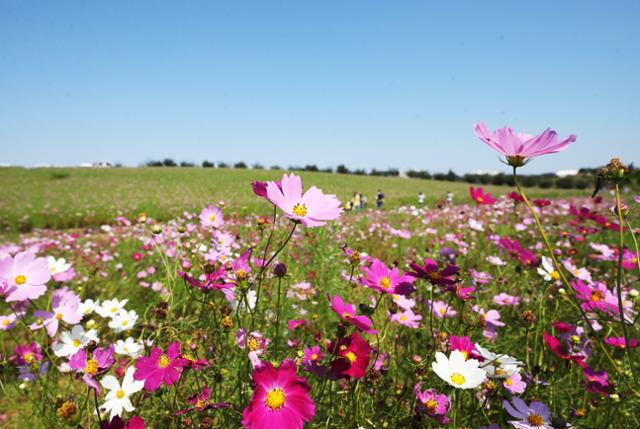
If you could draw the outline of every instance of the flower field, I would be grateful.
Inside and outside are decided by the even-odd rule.
[[[640,198],[620,185],[634,173],[615,158],[598,175],[603,188],[598,195],[529,196],[522,188],[458,188],[454,204],[414,206],[401,200],[415,192],[398,193],[398,201],[381,210],[344,211],[340,200],[352,190],[338,196],[325,192],[330,185],[314,182],[318,176],[274,173],[263,182],[249,171],[241,189],[198,200],[185,193],[189,206],[163,215],[123,212],[105,206],[101,215],[72,229],[43,228],[6,236],[0,244],[0,426],[12,428],[407,428],[640,428],[640,369],[637,333],[640,265],[636,237]],[[482,123],[475,127],[479,138],[502,155],[516,175],[533,158],[571,148],[575,135],[561,139],[549,129],[534,137],[505,128],[491,132]],[[16,195],[4,198],[3,213],[17,213]]]

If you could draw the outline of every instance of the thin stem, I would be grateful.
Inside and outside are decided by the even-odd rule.
[[[616,279],[616,288],[620,321],[621,326],[625,342],[625,354],[631,370],[633,372],[630,356],[630,346],[628,333],[624,313],[622,294],[622,267],[624,238],[624,229],[621,208],[619,184],[615,183],[616,207],[619,223],[618,227],[619,231],[618,242],[618,259]]]

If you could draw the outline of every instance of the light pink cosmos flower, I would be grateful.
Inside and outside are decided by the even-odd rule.
[[[494,296],[493,298],[493,302],[498,305],[503,306],[511,305],[515,306],[519,305],[520,301],[520,298],[516,296],[512,296],[506,293],[502,292],[499,294]]]
[[[22,252],[15,255],[15,257],[7,256],[0,260],[0,279],[5,281],[7,285],[6,296],[5,298],[7,302],[21,301],[29,299],[35,299],[43,295],[46,291],[46,283],[51,279],[51,275],[48,263],[45,258],[37,258],[33,253],[27,252]]]
[[[457,315],[457,311],[452,308],[448,305],[442,301],[434,301],[432,302],[428,302],[434,315],[439,318],[442,319],[446,317],[451,318]]]
[[[418,328],[422,319],[422,315],[416,314],[410,310],[406,310],[406,311],[393,314],[390,319],[392,322],[397,323],[410,328]]]
[[[80,322],[83,316],[78,310],[80,303],[80,299],[76,294],[65,287],[57,290],[52,294],[52,312],[40,310],[34,311],[34,315],[38,320],[29,326],[32,331],[44,327],[50,337],[54,337],[58,330],[60,320],[70,325],[74,325]]]
[[[517,133],[511,128],[507,126],[498,129],[493,132],[489,131],[484,123],[481,122],[474,125],[474,129],[477,136],[488,145],[506,157],[509,164],[515,167],[520,167],[526,163],[531,159],[541,155],[559,152],[565,149],[568,145],[576,140],[576,135],[570,135],[559,141],[558,136],[556,132],[548,128],[536,137],[523,133]]]
[[[372,322],[370,318],[364,315],[356,316],[356,308],[354,305],[344,302],[341,297],[337,294],[332,297],[329,293],[327,296],[332,309],[340,318],[340,319],[351,324],[362,331],[369,334],[377,334],[376,330],[372,329]]]
[[[201,225],[206,228],[217,228],[221,227],[224,223],[224,218],[221,209],[212,205],[209,205],[201,211],[199,216]]]
[[[479,314],[480,318],[479,322],[483,329],[483,335],[489,340],[493,342],[497,336],[497,328],[505,326],[504,322],[500,321],[500,314],[497,310],[491,309],[487,311],[485,309],[476,305],[472,307],[473,311]]]
[[[592,277],[589,271],[584,267],[579,268],[568,259],[563,262],[563,266],[575,277],[588,283],[592,283]]]
[[[94,377],[100,373],[102,373],[113,365],[115,361],[114,350],[114,345],[112,345],[108,348],[96,348],[91,354],[84,349],[80,350],[71,356],[69,362],[69,367],[79,372],[83,373],[83,380],[87,386],[95,388],[98,394],[100,393],[99,385]]]
[[[280,188],[276,182],[269,182],[266,189],[268,198],[271,202],[284,211],[287,217],[308,227],[316,227],[324,225],[327,221],[337,219],[342,213],[340,206],[340,202],[335,195],[324,195],[321,190],[314,186],[310,187],[303,195],[302,190],[302,182],[300,177],[293,174],[287,175],[285,174],[282,179]]]
[[[579,279],[570,283],[576,293],[576,297],[581,301],[581,307],[586,311],[599,310],[612,315],[619,314],[617,299],[612,292],[608,290],[607,286],[603,283],[586,284],[581,280]]]
[[[512,394],[520,394],[524,392],[526,388],[526,383],[522,380],[522,376],[517,371],[503,381],[503,386]]]
[[[261,332],[252,332],[247,335],[245,330],[241,328],[238,331],[236,335],[236,342],[239,347],[248,351],[248,356],[254,369],[262,365],[262,362],[260,358],[265,352],[270,342]]]

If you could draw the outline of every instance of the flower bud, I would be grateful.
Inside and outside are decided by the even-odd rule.
[[[280,277],[280,278],[285,276],[287,272],[287,268],[285,264],[283,263],[277,263],[273,269],[273,273],[276,277]]]

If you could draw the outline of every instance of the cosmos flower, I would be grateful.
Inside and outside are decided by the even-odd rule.
[[[113,375],[107,375],[101,379],[101,385],[109,391],[106,395],[104,404],[99,407],[109,413],[112,419],[115,416],[121,416],[123,411],[129,412],[135,410],[129,398],[135,393],[143,389],[144,382],[134,380],[134,373],[135,369],[132,367],[128,367],[121,385]]]
[[[406,310],[406,311],[393,314],[390,319],[393,322],[407,327],[417,329],[420,325],[420,321],[422,320],[422,316],[414,313],[410,310]]]
[[[498,201],[492,197],[490,193],[484,193],[483,187],[474,188],[474,186],[470,186],[469,191],[471,198],[475,201],[477,205],[490,205]]]
[[[523,166],[531,159],[541,155],[559,152],[565,149],[568,145],[576,140],[576,135],[570,135],[559,141],[556,132],[548,128],[536,137],[523,133],[515,133],[513,129],[506,126],[491,132],[487,129],[484,123],[474,124],[474,129],[477,136],[488,145],[506,157],[508,164],[517,167]]]
[[[486,371],[480,367],[480,363],[474,359],[465,360],[464,354],[458,350],[453,350],[448,358],[441,352],[436,352],[436,361],[432,363],[432,370],[444,381],[455,388],[466,389],[474,389],[483,383],[487,377]]]
[[[97,348],[91,353],[87,352],[86,350],[82,349],[72,355],[69,361],[69,367],[83,373],[83,380],[88,386],[96,389],[98,393],[100,392],[98,383],[96,382],[94,377],[98,374],[111,367],[115,363],[114,350],[114,346],[112,345],[108,348]]]
[[[124,341],[122,340],[117,340],[115,344],[115,353],[119,355],[123,355],[128,356],[135,358],[139,356],[143,349],[143,345],[137,342],[131,337],[127,337]]]
[[[308,227],[315,227],[322,226],[328,221],[337,219],[342,213],[340,206],[340,201],[333,195],[329,195],[323,194],[321,190],[313,186],[307,190],[303,195],[302,190],[302,182],[300,177],[293,174],[287,175],[285,174],[282,179],[280,187],[276,182],[269,182],[266,189],[268,199],[279,208],[284,211],[286,216],[294,221],[299,222]]]
[[[558,282],[560,279],[560,274],[556,270],[554,265],[552,259],[542,255],[541,267],[537,267],[537,272],[542,276],[544,280],[548,282],[553,280],[554,282]]]
[[[604,342],[609,345],[619,349],[623,349],[627,346],[626,345],[624,337],[608,337],[604,339]],[[639,343],[638,339],[633,338],[629,338],[629,344],[630,348],[634,348],[638,347]]]
[[[97,330],[91,329],[86,332],[81,325],[74,325],[71,331],[64,331],[57,342],[53,344],[52,348],[56,356],[61,357],[67,357],[76,353],[83,348],[89,343],[93,341],[98,342]]]
[[[51,274],[47,260],[44,258],[38,258],[29,252],[22,252],[15,255],[15,257],[7,256],[0,260],[0,279],[6,283],[5,298],[7,302],[21,301],[29,299],[35,299],[43,295],[46,291],[46,284],[51,278]]]
[[[255,387],[253,397],[243,412],[242,424],[245,429],[269,429],[273,428],[286,429],[302,429],[304,423],[312,421],[315,411],[315,405],[309,394],[311,388],[304,377],[297,376],[295,363],[290,360],[286,360],[276,369],[271,363],[267,362],[254,370],[252,376]]]
[[[457,281],[456,277],[459,272],[459,268],[454,265],[449,265],[445,268],[439,271],[437,262],[432,259],[425,258],[422,265],[412,263],[408,264],[412,271],[407,273],[408,275],[425,280],[434,285],[447,286],[454,285]]]
[[[179,342],[172,342],[168,347],[166,353],[157,347],[153,347],[148,357],[139,357],[135,364],[136,371],[134,375],[135,380],[144,381],[144,388],[149,391],[156,391],[163,383],[168,386],[174,384],[179,378],[184,366],[188,365],[188,360],[180,357],[180,346]]]
[[[434,302],[429,301],[428,303],[431,310],[433,314],[437,317],[441,319],[445,318],[451,318],[457,316],[457,311],[453,309],[450,305],[447,304],[442,301],[432,301]]]
[[[503,386],[512,394],[520,394],[524,392],[526,388],[526,383],[522,379],[521,373],[516,372],[507,378],[503,380]]]
[[[347,339],[341,339],[335,347],[337,348],[337,359],[332,362],[331,367],[334,377],[341,378],[350,378],[359,379],[365,376],[370,360],[371,347],[356,331]],[[332,344],[331,351],[334,347]]]
[[[178,410],[174,415],[182,415],[194,411],[199,413],[208,409],[216,409],[227,408],[232,405],[226,402],[220,403],[215,403],[210,401],[211,389],[207,387],[204,387],[198,392],[187,399],[187,403],[193,406],[184,409]]]
[[[331,305],[331,309],[338,315],[340,319],[354,326],[364,332],[370,334],[375,334],[377,331],[371,328],[372,326],[372,322],[370,318],[364,315],[358,316],[356,314],[356,307],[351,304],[345,303],[340,296],[336,294],[332,298],[330,294],[326,294]]]
[[[265,352],[270,340],[265,337],[261,332],[252,332],[247,335],[245,334],[245,330],[241,328],[238,331],[236,335],[236,342],[239,347],[248,351],[248,356],[254,368],[259,367],[262,363],[260,358]]]
[[[205,228],[220,228],[224,223],[224,219],[223,214],[221,209],[212,205],[209,205],[201,211],[199,217],[201,226]]]
[[[20,344],[16,346],[15,351],[15,363],[17,366],[30,365],[38,361],[42,360],[42,356],[43,357],[41,348],[38,343],[33,342],[29,344],[24,345]]]
[[[497,354],[492,352],[476,343],[475,346],[478,353],[482,361],[481,366],[487,373],[487,377],[502,379],[507,378],[520,371],[521,368],[524,364],[513,357],[505,354]]]
[[[414,289],[411,285],[415,278],[411,276],[401,273],[399,269],[395,267],[390,269],[381,260],[374,259],[369,267],[362,267],[363,276],[361,279],[362,284],[367,287],[383,293],[406,295],[412,292]]]
[[[479,356],[474,343],[470,339],[469,337],[465,336],[460,337],[455,335],[450,335],[449,341],[450,349],[460,351],[463,355],[466,360],[470,358],[478,360],[480,356]]]
[[[576,291],[576,296],[581,302],[581,307],[586,311],[599,310],[611,314],[619,314],[619,309],[617,303],[617,298],[608,289],[604,283],[595,283],[588,285],[579,279],[571,282],[571,286]]]
[[[38,320],[29,327],[33,330],[44,327],[51,338],[57,333],[60,320],[70,325],[74,325],[80,322],[83,316],[78,310],[80,303],[80,299],[76,294],[65,287],[65,288],[55,290],[52,295],[52,311],[50,312],[39,310],[34,311],[34,315]]]
[[[421,388],[421,383],[417,383],[414,387],[414,393],[418,403],[416,407],[416,410],[425,414],[432,418],[436,419],[441,424],[447,424],[450,420],[446,417],[451,405],[449,397],[447,395],[438,393],[435,389],[429,389],[422,391]]]
[[[519,420],[509,422],[512,426],[518,429],[554,429],[550,422],[551,416],[549,409],[543,404],[539,402],[533,402],[528,406],[523,400],[518,397],[513,397],[512,401],[513,405],[506,400],[503,401],[503,407],[511,416]]]
[[[112,318],[116,316],[124,307],[128,301],[128,299],[119,300],[114,298],[114,299],[104,301],[98,305],[96,303],[95,312],[103,318]]]

